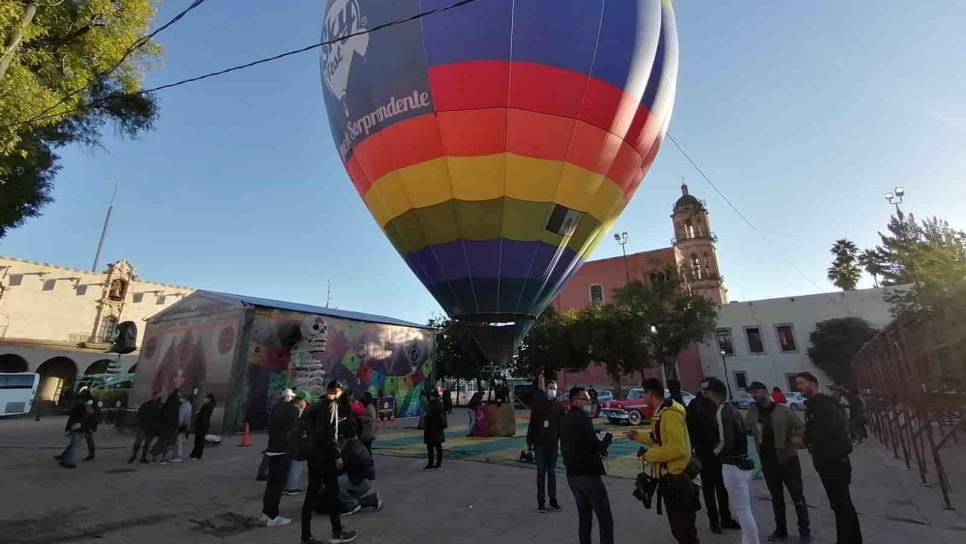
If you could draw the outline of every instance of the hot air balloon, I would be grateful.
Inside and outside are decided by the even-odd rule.
[[[324,100],[334,140],[348,174],[375,220],[415,274],[452,318],[469,325],[492,360],[504,364],[535,320],[587,258],[630,200],[654,159],[669,123],[676,87],[678,48],[673,9],[669,0],[479,0],[324,45],[321,61]],[[456,0],[327,0],[322,40],[328,41],[452,5]]]

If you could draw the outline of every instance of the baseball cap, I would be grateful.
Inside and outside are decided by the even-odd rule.
[[[311,402],[311,395],[309,391],[303,390],[301,390],[297,393],[296,398],[303,400],[307,402]]]
[[[759,381],[754,381],[749,385],[747,389],[750,391],[757,390],[768,390],[768,387],[763,383]]]
[[[292,389],[288,388],[287,388],[282,391],[281,395],[283,398],[287,398],[290,399],[296,397],[295,393]]]

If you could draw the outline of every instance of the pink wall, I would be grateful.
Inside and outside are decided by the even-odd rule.
[[[555,308],[562,312],[587,307],[590,303],[590,287],[595,284],[602,285],[605,303],[613,302],[611,292],[626,283],[625,263],[622,256],[586,262],[561,291],[554,303]],[[627,267],[631,278],[646,278],[651,271],[659,271],[668,266],[676,266],[680,256],[673,247],[659,249],[627,255]],[[680,353],[678,359],[678,371],[682,386],[686,390],[694,392],[703,376],[698,346],[693,344]],[[602,367],[591,365],[586,371],[559,376],[558,383],[562,390],[575,385],[594,385],[600,388],[613,389],[613,380]],[[640,385],[641,375],[627,375],[620,380],[624,389]],[[661,378],[660,369],[649,369],[645,374],[648,378],[652,377]]]

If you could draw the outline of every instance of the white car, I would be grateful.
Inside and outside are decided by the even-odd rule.
[[[786,394],[786,406],[791,409],[795,411],[803,411],[806,409],[805,402],[806,398],[803,394],[798,392]]]

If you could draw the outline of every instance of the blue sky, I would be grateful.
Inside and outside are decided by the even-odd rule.
[[[706,200],[718,240],[719,261],[732,299],[742,300],[811,293],[834,289],[825,279],[830,243],[844,235],[864,247],[874,244],[891,211],[881,194],[895,184],[907,187],[906,211],[943,217],[959,228],[966,227],[966,79],[963,56],[966,46],[966,3],[957,0],[817,2],[705,1],[675,2],[681,43],[681,70],[671,132],[711,178],[771,241],[766,244],[718,197],[668,142],[614,230],[630,232],[629,252],[664,247],[672,236],[669,214],[683,175],[696,195]],[[440,309],[385,239],[353,188],[334,150],[323,107],[317,53],[309,53],[235,74],[162,92],[158,128],[133,142],[108,134],[101,149],[65,149],[52,206],[0,242],[1,254],[85,268],[89,267],[115,179],[122,185],[101,263],[127,258],[145,279],[322,305],[330,279],[334,306],[422,321]],[[323,1],[210,0],[159,37],[165,48],[164,65],[148,74],[146,85],[156,85],[318,41]],[[164,2],[157,21],[165,20],[188,4],[187,0]],[[594,258],[618,255],[620,247],[608,239],[595,251]]]

